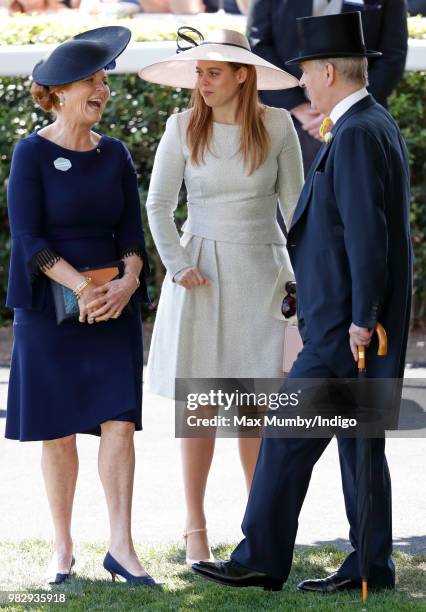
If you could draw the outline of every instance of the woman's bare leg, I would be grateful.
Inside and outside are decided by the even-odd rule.
[[[183,438],[181,444],[182,468],[187,515],[186,520],[185,533],[197,529],[204,529],[206,525],[206,519],[204,511],[204,501],[207,481],[212,461],[215,445],[215,427],[208,431],[203,429],[203,434],[211,433],[209,437],[203,437]],[[198,560],[210,558],[210,551],[207,535],[205,531],[193,533],[187,536],[186,547],[186,556],[190,559]],[[197,416],[212,416],[216,413],[209,409],[206,414],[197,414]]]
[[[131,531],[131,517],[135,463],[134,438],[134,423],[122,421],[107,421],[101,425],[101,439],[98,460],[99,473],[105,493],[108,508],[110,524],[110,543],[109,552],[116,560],[120,564],[132,575],[139,576],[146,574],[136,555],[134,548]]]
[[[252,438],[240,437],[239,440],[239,453],[245,477],[248,495],[250,491],[261,443],[261,437]]]
[[[71,535],[71,523],[73,503],[78,472],[78,458],[75,435],[70,435],[59,439],[44,441],[42,447],[42,457],[41,461],[43,476],[54,527],[54,549],[56,557],[50,568],[53,572],[69,573],[73,551],[73,543]]]

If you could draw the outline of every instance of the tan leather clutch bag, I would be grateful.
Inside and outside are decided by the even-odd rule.
[[[118,266],[113,266],[113,267],[93,269],[84,269],[84,274],[92,279],[93,283],[97,285],[102,285],[113,280],[118,277],[119,277],[120,273]]]

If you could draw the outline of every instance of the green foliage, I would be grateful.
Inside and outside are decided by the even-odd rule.
[[[409,152],[412,190],[411,215],[411,227],[414,252],[414,293],[413,324],[417,325],[425,322],[426,316],[426,113],[426,72],[407,73],[390,100],[390,111],[401,127]]]
[[[111,98],[98,129],[123,140],[131,151],[138,171],[142,202],[145,201],[155,151],[169,115],[186,107],[188,102],[188,92],[147,84],[134,75],[110,76]],[[415,256],[415,321],[425,320],[426,286],[426,187],[425,183],[426,145],[426,128],[424,108],[426,97],[426,72],[407,73],[391,100],[390,109],[402,128],[409,149],[413,188],[411,218]],[[11,316],[4,308],[8,262],[10,246],[6,206],[6,190],[12,152],[17,141],[49,122],[51,118],[40,110],[35,108],[29,94],[30,80],[26,78],[0,78],[0,323]],[[86,18],[86,22],[72,12],[66,20],[52,17],[30,17],[23,15],[6,19],[0,30],[0,44],[22,44],[61,41],[79,31],[107,23],[106,18]],[[174,39],[176,22],[167,20],[126,19],[119,21],[133,30],[133,41]],[[150,280],[151,294],[156,298],[163,274],[163,269],[148,231],[147,240],[153,271]],[[422,39],[426,32],[426,19],[409,18],[410,35]],[[192,17],[187,20],[205,31],[207,27],[207,21],[200,25]],[[183,212],[178,210],[177,219],[181,220]],[[225,27],[226,19],[220,25]]]
[[[412,39],[426,39],[426,18],[418,16],[408,18],[408,25],[409,37]]]

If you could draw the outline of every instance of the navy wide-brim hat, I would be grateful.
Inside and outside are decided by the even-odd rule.
[[[382,52],[367,50],[365,45],[360,12],[349,12],[340,14],[312,17],[298,18],[296,22],[299,50],[299,56],[286,62],[287,65],[298,64],[307,60],[343,57],[365,57],[370,58],[382,56]]]
[[[127,28],[120,26],[108,26],[87,31],[79,34],[56,47],[45,60],[39,61],[35,66],[32,73],[33,80],[40,85],[51,86],[60,86],[84,79],[100,70],[115,68],[115,61],[128,45],[131,37],[131,31]]]

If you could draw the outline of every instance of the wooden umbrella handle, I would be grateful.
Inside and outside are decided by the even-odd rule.
[[[381,356],[385,356],[387,353],[387,335],[385,330],[383,326],[378,322],[375,327],[375,331],[378,337],[378,348],[377,355]],[[365,371],[366,367],[366,346],[361,345],[357,347],[358,349],[358,370]]]
[[[387,353],[387,335],[385,330],[383,326],[379,323],[377,323],[375,327],[375,330],[377,334],[378,338],[378,348],[377,355],[382,356],[386,355]]]
[[[358,354],[358,369],[361,373],[362,370],[364,372],[366,368],[366,346],[362,345],[358,345],[360,346],[357,346]]]

